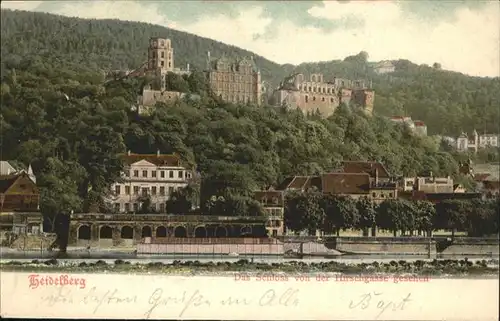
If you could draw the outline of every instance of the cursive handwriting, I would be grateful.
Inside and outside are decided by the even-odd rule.
[[[246,306],[254,304],[254,302],[257,302],[259,306],[266,307],[284,306],[287,307],[298,306],[299,302],[298,297],[299,290],[290,288],[289,288],[283,292],[277,292],[273,289],[266,290],[261,296],[259,296],[258,300],[254,300],[247,298],[229,296],[227,299],[219,301],[222,306],[235,306],[242,305]]]
[[[151,295],[148,300],[150,307],[144,314],[147,320],[151,315],[158,307],[165,306],[165,307],[171,304],[175,305],[180,304],[182,308],[178,316],[178,317],[182,317],[187,310],[193,307],[198,307],[204,305],[211,306],[210,301],[206,298],[197,290],[192,293],[185,291],[183,293],[180,297],[164,295],[163,289],[157,288]]]
[[[351,300],[349,306],[350,309],[362,309],[364,310],[370,307],[372,302],[372,298],[376,298],[373,300],[378,300],[376,305],[372,305],[378,310],[378,314],[376,316],[377,319],[384,313],[388,310],[396,311],[399,310],[404,310],[405,304],[411,301],[410,299],[411,293],[409,293],[402,299],[394,301],[383,301],[383,293],[370,292],[362,295],[360,300],[355,302]]]
[[[115,304],[132,304],[137,303],[137,295],[125,296],[119,296],[119,292],[118,289],[111,290],[107,290],[104,294],[97,291],[96,287],[92,287],[88,293],[84,297],[81,302],[87,305],[91,304],[95,305],[93,312],[94,316],[100,307],[104,304],[108,305]]]

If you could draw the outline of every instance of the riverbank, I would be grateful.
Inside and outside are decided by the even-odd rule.
[[[233,262],[223,262],[175,261],[171,263],[153,262],[145,264],[141,263],[132,263],[127,261],[117,260],[110,264],[102,260],[88,263],[84,262],[74,263],[65,261],[61,262],[55,259],[43,261],[35,260],[28,262],[9,261],[0,263],[0,271],[37,272],[97,273],[145,273],[180,274],[195,275],[209,273],[243,272],[248,273],[328,273],[357,274],[402,274],[436,276],[450,275],[459,276],[498,276],[499,261],[494,259],[471,261],[467,259],[461,260],[434,260],[428,261],[418,260],[411,262],[402,260],[385,263],[374,262],[370,264],[364,263],[346,263],[335,261],[316,263],[306,263],[299,261],[292,261],[269,264],[261,262],[256,263],[246,259]]]

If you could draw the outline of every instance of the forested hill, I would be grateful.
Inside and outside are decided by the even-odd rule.
[[[396,72],[389,75],[378,75],[373,72],[366,58],[359,55],[348,57],[344,60],[302,64],[298,66],[280,65],[245,50],[209,39],[151,24],[113,20],[89,20],[65,17],[42,13],[1,10],[1,58],[2,76],[6,69],[21,68],[23,63],[37,61],[52,68],[60,68],[76,71],[130,69],[137,67],[145,61],[149,36],[158,36],[171,38],[175,51],[175,65],[183,67],[188,63],[195,68],[202,69],[206,63],[206,54],[209,50],[214,58],[224,54],[231,56],[253,56],[262,73],[263,79],[276,86],[282,78],[295,71],[307,73],[322,72],[327,79],[334,76],[355,79],[366,79],[371,81],[376,92],[375,112],[382,115],[407,115],[426,122],[430,134],[457,135],[463,131],[498,132],[500,80],[467,76],[459,73],[440,70],[427,66],[419,66],[405,60],[395,60]]]

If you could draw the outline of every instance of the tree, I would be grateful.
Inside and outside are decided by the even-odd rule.
[[[66,250],[68,233],[66,224],[70,220],[66,219],[61,219],[60,215],[69,216],[71,213],[80,211],[82,204],[82,200],[78,194],[78,187],[76,183],[79,179],[85,175],[85,171],[78,163],[70,162],[63,162],[55,158],[47,158],[43,167],[38,175],[37,182],[41,190],[40,201],[40,210],[44,218],[49,222],[50,228],[49,232],[54,232],[57,236],[55,242],[51,247],[57,244],[63,252]]]
[[[335,232],[338,237],[341,229],[346,229],[354,227],[359,224],[359,216],[355,201],[351,197],[331,195],[324,195],[322,201],[322,206],[325,216],[323,227],[324,232],[329,233]]]
[[[357,200],[356,205],[359,215],[359,221],[357,227],[363,230],[363,236],[368,236],[368,229],[372,228],[372,236],[375,236],[376,212],[376,208],[371,200],[366,197],[362,197]]]
[[[435,214],[436,216],[436,210],[435,206],[431,202],[425,201],[416,201],[415,205],[416,219],[416,228],[420,231],[425,231],[428,237],[432,237],[432,230]]]
[[[298,232],[305,230],[308,230],[309,235],[315,234],[313,233],[322,227],[325,215],[324,211],[320,204],[322,197],[321,193],[313,192],[306,192],[308,193],[294,194],[286,197],[285,218],[285,225],[291,230]]]
[[[466,202],[462,200],[445,200],[437,204],[436,209],[436,220],[435,225],[439,228],[448,229],[452,230],[452,237],[456,236],[455,235],[455,231],[459,230],[463,230],[466,228],[467,216],[468,212],[471,210],[470,205]]]
[[[384,201],[378,206],[376,219],[377,225],[381,228],[393,231],[394,237],[398,236],[397,235],[397,231],[403,231],[411,230],[414,228],[412,224],[414,220],[414,214],[412,206],[409,202],[403,200],[395,199],[389,199]]]

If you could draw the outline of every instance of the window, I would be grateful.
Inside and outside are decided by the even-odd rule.
[[[169,171],[169,178],[173,178],[174,176],[174,172],[173,171]]]
[[[166,187],[162,186],[160,188],[160,195],[165,195],[165,188]]]
[[[114,206],[115,211],[118,212],[120,211],[120,203],[115,203]]]
[[[151,193],[152,195],[156,195],[157,193],[157,187],[156,186],[152,186],[151,189]]]
[[[123,204],[125,205],[124,209],[125,207],[125,212],[128,212],[126,213],[130,212],[130,204],[128,203]]]
[[[139,193],[139,187],[138,186],[134,186],[133,189],[133,193],[134,195],[138,195]]]
[[[173,194],[174,189],[171,185],[168,189],[168,194],[171,195]]]
[[[169,62],[168,65],[169,69],[171,66],[171,62]]]
[[[316,99],[315,95],[314,97],[313,95],[313,101],[317,100]]]
[[[153,171],[152,172],[152,177],[155,178],[157,177],[157,171],[155,170]]]
[[[165,171],[161,170],[163,171],[160,171],[160,176],[161,178],[165,178]]]
[[[306,94],[305,98],[305,102],[308,103],[308,96]]]
[[[130,195],[130,186],[125,186],[125,193],[126,195]]]
[[[142,196],[147,196],[148,194],[148,188],[142,188]]]
[[[138,170],[134,170],[133,175],[134,177],[138,177],[139,175],[139,171]]]
[[[333,97],[332,99],[331,97],[330,102],[333,103],[334,101]]]
[[[389,197],[393,198],[391,197],[393,197],[393,193],[389,193]]]
[[[115,193],[116,195],[120,195],[121,193],[121,187],[120,185],[116,185],[115,188]]]
[[[164,213],[165,211],[165,203],[160,203],[160,213]]]
[[[272,231],[272,235],[273,237],[277,237],[278,235],[277,236],[278,233],[276,229],[273,229]]]
[[[372,197],[376,198],[375,197],[377,196],[375,192],[373,194],[372,192]]]
[[[156,52],[153,51],[152,53],[152,57],[155,58],[156,58]]]
[[[325,100],[324,96],[323,98],[322,96],[322,102],[326,101]]]
[[[178,178],[183,178],[183,171],[179,171],[178,174]]]
[[[165,61],[161,60],[161,67],[164,67],[164,62]]]
[[[142,177],[148,177],[148,171],[147,170],[143,170],[142,173]]]
[[[133,211],[136,212],[137,212],[139,207],[138,204],[139,203],[134,203],[133,206]]]
[[[161,58],[164,58],[164,52],[161,52]]]

